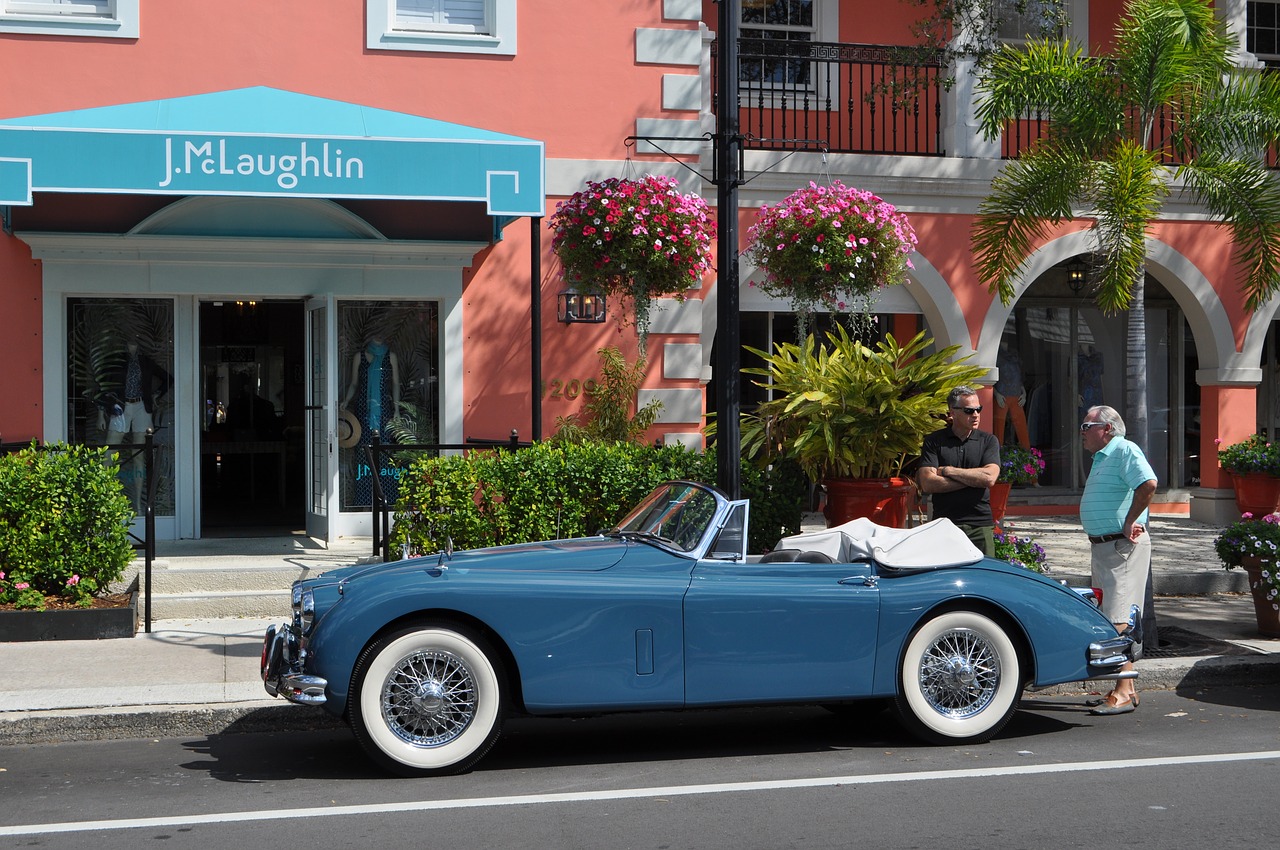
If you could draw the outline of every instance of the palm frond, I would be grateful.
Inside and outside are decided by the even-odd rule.
[[[1095,164],[1092,192],[1096,215],[1094,230],[1097,238],[1098,272],[1099,288],[1097,302],[1106,313],[1127,309],[1132,301],[1134,285],[1145,266],[1147,230],[1168,194],[1168,172],[1160,163],[1156,154],[1132,143],[1117,145],[1109,159]]]
[[[975,266],[981,281],[1007,305],[1014,299],[1014,279],[1025,260],[1046,237],[1051,226],[1073,217],[1073,206],[1087,197],[1091,167],[1090,161],[1075,150],[1045,146],[1018,160],[1010,161],[992,182],[991,192],[982,202],[971,233]]]
[[[1256,310],[1280,290],[1280,185],[1259,162],[1244,160],[1213,160],[1203,156],[1178,172],[1185,180],[1189,190],[1216,216],[1230,227],[1234,241],[1233,257],[1242,268],[1241,286],[1249,310]]]

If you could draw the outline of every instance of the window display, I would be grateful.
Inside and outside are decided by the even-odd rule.
[[[382,454],[376,470],[369,449],[375,432],[384,444],[432,444],[438,442],[438,308],[434,302],[345,302],[339,304],[338,411],[341,506],[344,511],[367,510],[373,503],[374,476],[380,481],[384,498],[393,505],[398,496],[398,478],[416,453]]]
[[[173,302],[160,299],[102,299],[76,298],[68,299],[68,441],[90,445],[141,446],[148,431],[154,433],[155,514],[170,517],[174,512],[173,347]],[[146,504],[144,460],[140,451],[122,448],[120,477],[137,513],[142,513]]]

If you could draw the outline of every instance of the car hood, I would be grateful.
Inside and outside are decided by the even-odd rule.
[[[385,563],[347,567],[325,572],[321,578],[326,583],[334,581],[352,581],[364,577],[400,571],[412,571],[435,568],[442,563],[450,570],[464,571],[479,569],[491,570],[576,572],[605,570],[617,564],[634,544],[613,538],[594,537],[565,540],[547,541],[456,551],[442,561],[439,553]]]

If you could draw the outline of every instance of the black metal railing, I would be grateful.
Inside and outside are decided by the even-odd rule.
[[[944,70],[939,56],[904,47],[843,43],[788,41],[746,38],[739,41],[739,120],[746,150],[790,150],[812,147],[816,142],[832,153],[884,153],[931,156],[944,156],[941,123]],[[713,42],[711,79],[715,87],[717,52]],[[719,93],[713,88],[713,111],[720,110]]]
[[[373,474],[372,527],[372,555],[390,561],[390,520],[396,505],[389,503],[382,487],[382,470],[388,466],[402,468],[398,455],[405,453],[419,457],[423,455],[438,456],[441,451],[507,450],[512,451],[530,447],[532,443],[519,441],[517,432],[514,428],[507,439],[468,438],[463,444],[445,444],[441,443],[421,444],[383,443],[379,431],[373,431],[367,450]]]

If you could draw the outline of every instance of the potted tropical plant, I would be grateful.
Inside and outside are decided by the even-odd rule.
[[[1040,473],[1045,469],[1045,462],[1039,448],[1025,448],[1015,444],[1006,444],[1001,446],[1000,457],[1000,471],[996,483],[990,487],[990,504],[994,520],[998,525],[1006,512],[1009,494],[1013,485],[1037,484]]]
[[[757,285],[769,296],[788,299],[801,318],[821,307],[834,312],[847,312],[851,304],[865,300],[880,288],[902,282],[912,265],[909,256],[917,246],[917,237],[906,216],[877,195],[835,182],[825,187],[815,183],[794,192],[775,205],[763,205],[757,223],[748,230],[751,243],[745,255],[763,271],[764,280]]]
[[[1280,559],[1280,514],[1270,512],[1260,518],[1247,512],[1242,514],[1241,519],[1226,528],[1214,541],[1215,550],[1220,560],[1227,569],[1242,567],[1248,575],[1259,633],[1269,637],[1280,637],[1280,571],[1276,568]]]
[[[1261,516],[1280,510],[1280,444],[1274,443],[1255,433],[1245,440],[1218,449],[1218,458],[1221,468],[1231,474],[1238,509],[1242,514],[1246,513]],[[1214,443],[1220,446],[1222,441],[1218,439]]]
[[[612,178],[598,182],[588,181],[585,188],[558,204],[549,222],[553,231],[552,250],[560,260],[563,280],[578,291],[632,300],[642,353],[649,323],[651,298],[667,294],[682,300],[686,292],[697,285],[712,266],[711,252],[716,230],[705,201],[697,195],[680,193],[676,179],[650,174],[636,179]]]
[[[763,377],[757,384],[770,390],[772,398],[741,418],[743,452],[768,457],[780,455],[795,460],[813,481],[821,482],[827,491],[827,520],[833,525],[864,515],[884,525],[904,525],[913,482],[900,476],[906,461],[919,453],[924,436],[940,427],[950,388],[983,378],[988,370],[957,359],[958,345],[930,352],[934,340],[922,332],[903,345],[890,335],[876,345],[866,345],[838,326],[820,346],[810,334],[802,344],[778,343],[773,353],[747,348],[765,363],[742,371]]]

